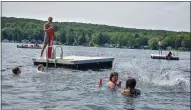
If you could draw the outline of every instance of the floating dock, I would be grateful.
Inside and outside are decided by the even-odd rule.
[[[64,57],[57,57],[53,59],[39,58],[34,58],[32,59],[35,66],[36,65],[43,64],[44,66],[48,65],[48,67],[63,67],[73,69],[82,69],[80,70],[89,69],[101,69],[108,68],[106,69],[112,68],[112,63],[113,65],[114,58],[110,57],[94,57],[78,56],[66,56]]]
[[[159,59],[172,60],[179,60],[179,57],[177,56],[166,57],[166,55],[152,54],[151,53],[151,58],[154,59]]]

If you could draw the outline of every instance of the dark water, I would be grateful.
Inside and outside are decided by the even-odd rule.
[[[97,71],[93,71],[89,70],[87,71],[73,70],[61,68],[56,69],[52,68],[46,73],[36,73],[36,66],[33,65],[32,58],[40,56],[40,50],[26,49],[20,49],[16,48],[16,44],[6,43],[2,43],[2,94],[2,109],[5,110],[128,110],[132,109],[137,110],[190,110],[190,52],[178,52],[180,59],[179,61],[156,60],[150,59],[150,54],[157,53],[159,51],[147,50],[119,49],[115,48],[74,47],[70,46],[64,46],[64,55],[99,56],[101,52],[106,56],[110,56],[115,58],[112,69],[108,69]],[[134,98],[121,95],[118,91],[112,91],[102,88],[97,88],[97,83],[99,78],[103,78],[105,84],[108,79],[110,72],[115,71],[119,72],[119,77],[122,81],[122,87],[124,89],[126,77],[131,76],[137,78],[137,85],[136,87],[140,89],[142,93],[140,97],[134,97]],[[22,75],[18,76],[13,75],[11,68],[15,65],[21,65]]]

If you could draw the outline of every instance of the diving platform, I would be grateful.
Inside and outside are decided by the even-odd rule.
[[[101,69],[108,68],[106,69],[112,68],[112,64],[114,60],[114,58],[110,57],[94,57],[78,56],[63,56],[65,57],[59,56],[61,57],[56,57],[52,59],[47,59],[46,57],[40,58],[32,58],[32,60],[35,66],[36,65],[43,64],[44,66],[48,65],[48,67],[63,67],[73,69],[83,69],[81,70],[88,69]]]
[[[51,49],[46,48],[46,57],[38,58],[32,58],[34,65],[38,65],[41,64],[45,66],[47,67],[45,68],[52,67],[56,68],[59,67],[63,67],[73,69],[87,70],[88,69],[96,70],[101,69],[107,69],[112,68],[112,66],[114,59],[113,57],[96,57],[78,56],[63,56],[63,50],[62,46],[56,46],[55,48]],[[56,49],[58,48],[62,49],[61,50],[60,57],[56,56]],[[52,50],[53,50],[53,52],[49,51]],[[51,47],[51,48],[53,47],[49,46],[47,47]],[[52,52],[52,56],[51,54]]]
[[[174,56],[168,57],[166,55],[152,54],[151,53],[151,58],[154,59],[159,59],[172,60],[179,60],[179,57],[178,56]]]

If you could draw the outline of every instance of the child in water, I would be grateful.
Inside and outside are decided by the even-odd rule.
[[[107,84],[108,87],[112,89],[113,89],[117,86],[115,85],[119,85],[117,84],[118,78],[118,73],[117,72],[113,72],[110,74],[110,78]]]
[[[38,72],[44,72],[44,68],[42,64],[40,64],[39,66],[38,64],[37,71]]]
[[[136,84],[136,80],[134,78],[130,77],[129,77],[126,82],[126,88],[127,89],[121,90],[121,94],[129,96],[133,96],[132,95],[136,96],[141,94],[140,90],[136,89],[135,88]]]
[[[17,65],[16,67],[12,69],[12,72],[16,75],[22,74],[21,73],[21,71],[19,67]]]

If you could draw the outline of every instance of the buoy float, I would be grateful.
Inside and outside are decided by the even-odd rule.
[[[52,49],[53,45],[54,33],[54,29],[52,27],[50,30],[50,33],[48,45],[48,58],[52,58]]]

